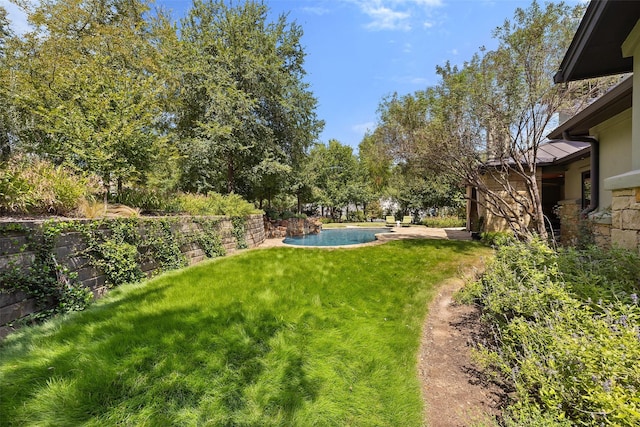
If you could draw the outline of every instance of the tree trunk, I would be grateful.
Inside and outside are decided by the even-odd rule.
[[[229,156],[227,164],[227,190],[228,194],[229,194],[233,193],[235,189],[234,182],[234,172],[233,157]]]
[[[543,210],[541,197],[539,189],[534,170],[530,187],[530,190],[532,198],[534,213],[534,217],[537,233],[539,234],[540,238],[546,241],[548,236],[545,224],[545,219]]]

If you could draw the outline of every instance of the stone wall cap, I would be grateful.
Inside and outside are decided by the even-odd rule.
[[[607,190],[615,190],[633,188],[640,187],[640,169],[615,176],[604,179],[604,188]]]

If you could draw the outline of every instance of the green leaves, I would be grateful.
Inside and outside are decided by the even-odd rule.
[[[274,22],[267,22],[268,9],[265,5],[249,1],[234,7],[222,1],[196,1],[182,24],[182,45],[186,54],[181,61],[184,101],[177,110],[178,133],[185,138],[181,148],[185,155],[183,168],[188,171],[182,184],[185,189],[203,192],[212,191],[239,192],[243,194],[269,198],[282,189],[270,184],[263,186],[255,185],[264,179],[284,182],[288,180],[286,169],[298,165],[305,151],[316,138],[323,124],[315,118],[316,100],[302,80],[304,54],[300,46],[301,28],[294,24],[288,24],[283,15]],[[269,158],[269,167],[263,163]]]
[[[137,0],[132,2],[97,0],[79,1],[62,0],[41,2],[28,16],[37,27],[20,40],[15,51],[18,86],[16,92],[18,104],[32,115],[37,130],[47,137],[36,142],[35,151],[52,156],[58,161],[101,176],[106,187],[114,180],[139,182],[145,178],[157,157],[158,146],[166,143],[154,130],[161,112],[164,87],[157,73],[159,68],[156,50],[149,37],[150,23],[142,18],[148,8],[145,0]]]
[[[637,425],[640,421],[640,402],[637,397],[640,383],[636,362],[640,356],[640,310],[637,294],[640,275],[638,255],[632,252],[595,250],[554,252],[538,239],[528,244],[513,242],[500,248],[483,278],[467,292],[476,294],[494,334],[495,342],[479,351],[479,359],[496,368],[516,391],[516,400],[506,412],[506,425],[523,425],[522,420],[529,418],[525,425],[563,425],[567,420],[573,425]]]

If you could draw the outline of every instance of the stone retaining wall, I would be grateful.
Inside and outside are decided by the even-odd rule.
[[[81,232],[63,232],[54,239],[52,253],[55,263],[64,269],[67,276],[77,275],[76,280],[91,291],[97,299],[107,291],[106,278],[103,273],[90,264],[90,260],[81,252],[88,247]],[[30,240],[42,226],[43,221],[0,222],[0,274],[13,269],[28,271],[35,262],[36,254],[32,248],[36,246]],[[46,307],[39,307],[35,300],[29,297],[25,292],[9,290],[10,283],[0,283],[0,338],[5,337],[12,329],[11,324]],[[265,239],[265,232],[262,215],[251,215],[246,220],[244,238],[249,248],[259,246]],[[228,218],[219,218],[216,229],[227,254],[235,252],[239,243],[234,235],[232,221]],[[189,265],[197,263],[206,258],[205,252],[196,241],[187,240],[180,245],[180,251]],[[179,232],[187,236],[191,232],[199,230],[201,225],[191,217],[172,217],[172,234]],[[149,247],[139,247],[140,269],[149,277],[160,270],[160,266],[148,256]],[[148,231],[144,226],[153,222],[155,218],[144,218],[140,223],[139,231],[141,235]],[[82,220],[83,223],[91,220]]]
[[[310,234],[316,234],[320,232],[322,228],[322,223],[316,218],[292,218],[285,220],[270,220],[265,217],[264,222],[264,227],[266,238],[284,238],[290,236],[300,236]]]
[[[611,242],[615,245],[622,248],[640,250],[640,187],[638,188],[633,188],[613,190],[612,211]]]

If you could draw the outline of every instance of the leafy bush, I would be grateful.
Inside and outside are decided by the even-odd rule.
[[[258,210],[250,203],[237,194],[230,194],[225,196],[212,192],[205,196],[197,194],[181,194],[177,196],[181,211],[193,215],[224,215],[232,217],[243,217],[251,214],[262,213],[262,211]]]
[[[365,215],[363,211],[358,210],[356,211],[350,211],[347,215],[347,221],[350,222],[362,222],[366,221]]]
[[[466,222],[467,221],[456,216],[442,216],[440,217],[428,217],[422,220],[422,224],[427,227],[436,228],[445,228],[464,227]]]
[[[295,215],[293,212],[289,211],[283,211],[280,216],[282,218],[280,219],[286,220],[295,217]]]
[[[271,220],[278,220],[280,219],[280,215],[278,211],[276,209],[270,208],[268,208],[263,211],[265,211],[265,215]]]
[[[174,194],[158,192],[151,189],[136,188],[132,189],[122,189],[117,195],[112,197],[110,201],[133,207],[139,208],[146,212],[152,212],[175,213],[180,211],[180,204]]]
[[[506,412],[505,425],[540,425],[640,425],[640,371],[636,368],[640,356],[640,308],[637,291],[640,281],[640,258],[635,252],[592,250],[584,252],[573,250],[556,253],[539,240],[528,244],[516,242],[500,248],[483,278],[466,292],[484,307],[484,318],[490,322],[495,339],[495,347],[480,347],[476,358],[495,370],[514,387],[517,398]],[[599,290],[604,283],[606,291]]]
[[[87,196],[98,191],[97,181],[80,176],[61,166],[56,166],[45,160],[31,160],[21,157],[14,157],[0,169],[0,211],[30,214],[49,214],[66,215],[77,209],[81,201]]]
[[[485,244],[489,246],[495,247],[502,246],[509,244],[515,239],[514,233],[506,232],[482,232],[481,235],[481,241]]]

